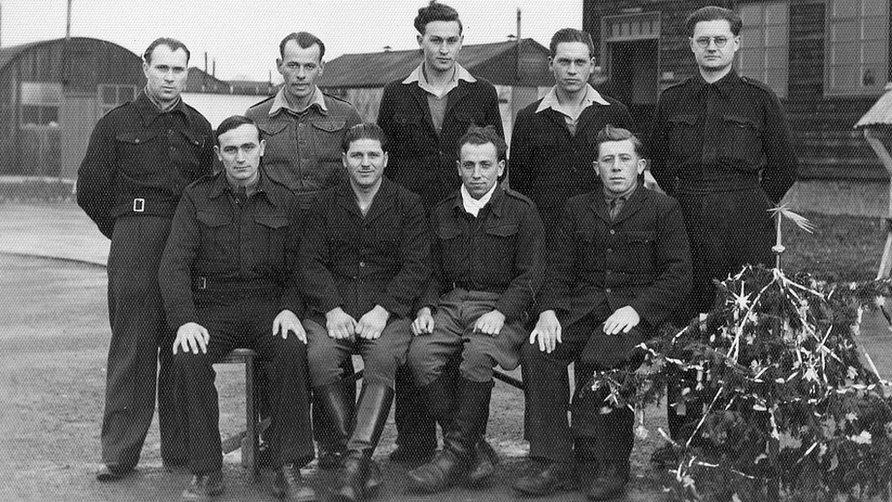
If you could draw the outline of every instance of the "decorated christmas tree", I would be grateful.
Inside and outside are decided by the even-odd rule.
[[[838,496],[889,499],[892,480],[892,402],[874,365],[858,343],[860,318],[865,309],[882,307],[882,300],[891,291],[888,278],[866,283],[827,284],[816,281],[806,273],[785,273],[781,268],[781,223],[786,217],[809,231],[809,223],[783,206],[774,210],[778,229],[775,268],[747,267],[719,284],[714,310],[680,330],[667,329],[657,338],[639,346],[644,361],[639,367],[595,373],[592,388],[608,387],[611,391],[604,413],[612,407],[631,407],[639,416],[638,437],[647,437],[642,410],[663,398],[667,382],[680,382],[683,374],[696,374],[695,383],[684,389],[675,406],[702,406],[703,415],[686,444],[676,444],[680,460],[672,471],[674,482],[668,489],[679,500],[833,500]]]

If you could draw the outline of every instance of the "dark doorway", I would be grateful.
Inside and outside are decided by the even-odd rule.
[[[604,85],[605,92],[620,101],[628,107],[639,133],[649,131],[659,91],[658,72],[658,39],[653,39],[607,43],[607,66],[610,78]]]

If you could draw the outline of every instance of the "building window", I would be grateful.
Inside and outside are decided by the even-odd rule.
[[[789,58],[788,44],[789,24],[789,5],[787,1],[742,4],[739,8],[739,13],[743,22],[743,26],[740,32],[741,44],[738,54],[738,73],[756,79],[769,85],[779,97],[786,97],[788,90]]]
[[[888,79],[889,57],[889,0],[828,0],[826,18],[825,95],[859,95],[880,93]]]
[[[59,109],[62,99],[62,85],[58,83],[28,82],[22,82],[20,90],[20,104],[21,108],[20,123],[21,127],[48,126],[58,126]]]
[[[100,116],[104,115],[112,109],[127,102],[135,99],[138,91],[136,86],[128,85],[101,84],[98,86],[99,108]]]

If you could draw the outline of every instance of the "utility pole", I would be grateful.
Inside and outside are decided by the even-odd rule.
[[[72,0],[67,0],[67,7],[66,28],[66,32],[65,36],[66,42],[70,40],[71,32],[71,24],[72,4]]]

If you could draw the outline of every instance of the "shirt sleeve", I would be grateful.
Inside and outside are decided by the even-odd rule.
[[[97,226],[101,233],[110,239],[112,235],[114,221],[110,213],[114,203],[113,187],[116,166],[115,143],[114,133],[107,120],[100,120],[95,127],[91,135],[86,154],[79,168],[76,187],[78,204]]]
[[[411,309],[423,292],[426,285],[430,278],[430,243],[429,231],[424,210],[420,198],[414,196],[407,210],[403,223],[403,240],[401,244],[400,251],[402,265],[396,275],[391,279],[386,288],[385,293],[377,303],[390,312],[400,317],[407,317]]]
[[[171,230],[161,260],[158,276],[163,302],[169,326],[175,330],[189,322],[198,322],[192,291],[192,265],[197,256],[200,245],[201,233],[191,192],[187,190],[179,202],[171,226]]]
[[[543,276],[541,255],[543,246],[543,226],[537,211],[531,204],[521,221],[514,260],[515,275],[505,292],[501,296],[496,305],[495,309],[505,315],[506,319],[519,319],[530,307],[542,284]]]
[[[532,117],[522,111],[517,114],[512,133],[508,170],[509,187],[530,197],[534,188],[534,173],[531,164],[535,148],[532,136]]]
[[[776,96],[772,93],[766,93],[764,116],[765,120],[765,131],[763,147],[766,160],[766,165],[762,172],[761,185],[770,200],[777,205],[796,180],[798,173],[798,160],[792,146],[790,127],[785,114]]]
[[[323,314],[343,305],[343,301],[337,288],[329,268],[331,264],[331,254],[328,243],[327,232],[327,221],[324,209],[325,205],[316,200],[312,205],[312,210],[308,213],[300,241],[300,255],[301,259],[300,270],[301,290],[307,302],[308,309]]]
[[[655,328],[661,325],[684,301],[690,291],[692,270],[689,247],[680,206],[674,199],[670,199],[671,204],[661,216],[659,222],[659,229],[654,256],[654,269],[658,272],[652,283],[637,295],[630,305],[648,325]]]
[[[285,288],[281,300],[281,309],[291,311],[301,318],[305,314],[303,301],[300,292],[300,252],[301,230],[304,223],[296,197],[291,197],[288,204],[289,212],[289,229],[284,246],[285,266],[286,274],[285,281]]]
[[[560,317],[567,314],[571,311],[569,302],[571,289],[575,282],[578,268],[576,247],[573,238],[575,234],[575,220],[569,208],[565,205],[561,219],[549,245],[547,265],[544,282],[540,296],[537,315],[548,310],[554,310]]]
[[[664,96],[661,96],[656,109],[656,114],[648,139],[647,144],[648,154],[650,158],[649,170],[660,187],[665,192],[670,195],[675,186],[674,179],[676,174],[673,167],[667,164],[668,148],[666,116]]]

